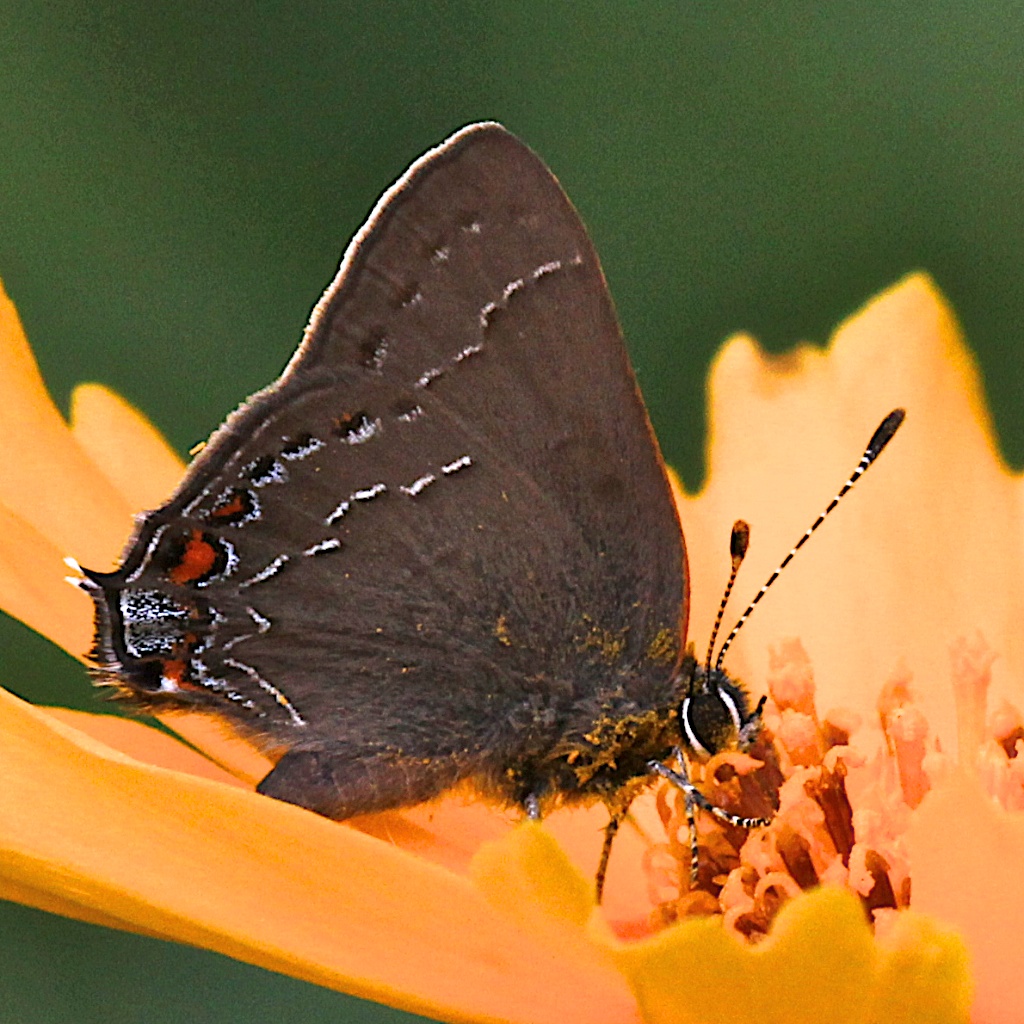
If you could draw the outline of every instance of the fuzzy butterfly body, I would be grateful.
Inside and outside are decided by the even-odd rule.
[[[281,758],[260,791],[339,819],[426,800],[463,781],[533,814],[552,803],[600,798],[616,809],[631,786],[686,741],[680,726],[679,703],[701,686],[702,671],[684,654],[688,589],[684,542],[661,457],[633,377],[598,259],[578,216],[551,173],[530,150],[497,124],[468,126],[422,158],[383,196],[315,310],[300,346],[279,380],[244,404],[211,438],[166,506],[141,517],[117,572],[85,572],[98,617],[94,659],[99,677],[141,708],[202,710],[222,714]],[[753,719],[741,690],[736,689],[736,729]]]

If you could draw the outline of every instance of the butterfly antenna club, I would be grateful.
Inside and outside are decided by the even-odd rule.
[[[730,575],[720,603],[709,641],[705,665],[705,679],[711,679],[711,666],[715,644],[723,620],[724,612],[733,589],[738,572],[749,546],[750,528],[744,520],[737,520],[733,525],[730,541],[731,567]]]
[[[874,432],[855,470],[823,511],[796,543],[759,591],[740,617],[724,642],[716,660],[715,668],[720,670],[729,647],[761,599],[804,545],[879,456],[905,419],[905,410],[898,408],[889,413]]]

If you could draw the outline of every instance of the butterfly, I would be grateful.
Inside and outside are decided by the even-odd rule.
[[[258,791],[336,819],[420,803],[466,782],[489,798],[538,818],[555,806],[603,801],[611,812],[596,886],[600,892],[612,840],[635,794],[660,774],[681,788],[693,805],[750,827],[762,821],[728,815],[702,797],[686,773],[686,757],[749,746],[759,733],[761,708],[717,666],[701,665],[687,647],[688,577],[684,540],[662,458],[632,372],[598,258],[577,213],[549,170],[531,150],[496,123],[466,127],[416,161],[384,195],[353,240],[281,378],[243,404],[209,440],[166,505],[141,517],[116,572],[81,571],[96,610],[95,676],[139,709],[204,711],[222,716],[278,759]]]

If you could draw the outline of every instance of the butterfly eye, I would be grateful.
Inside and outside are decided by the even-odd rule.
[[[730,735],[735,735],[736,728],[728,707],[717,694],[705,693],[685,699],[680,709],[682,732],[688,746],[693,753],[701,757],[710,757],[727,746]]]
[[[726,750],[745,750],[756,738],[760,730],[763,699],[751,713],[744,691],[726,678],[718,684],[684,699],[679,708],[681,733],[689,750],[697,756],[707,758]]]

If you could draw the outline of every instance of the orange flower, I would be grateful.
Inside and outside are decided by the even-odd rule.
[[[446,1020],[565,1021],[964,1021],[971,998],[967,951],[973,963],[974,1021],[1010,1022],[1024,1003],[1024,942],[1017,927],[1024,905],[1023,747],[1024,646],[1016,640],[1024,593],[1019,482],[1000,466],[974,368],[948,311],[928,280],[915,276],[898,285],[841,328],[827,354],[806,348],[783,360],[767,361],[747,339],[734,339],[719,356],[712,382],[710,482],[701,496],[679,496],[691,559],[691,637],[707,637],[726,566],[728,527],[740,515],[753,524],[753,544],[740,580],[759,584],[855,461],[872,428],[892,406],[906,406],[909,419],[891,448],[787,574],[738,640],[728,666],[756,692],[772,689],[768,717],[789,776],[778,821],[796,835],[817,875],[835,883],[785,901],[767,937],[753,944],[732,935],[797,884],[778,868],[779,831],[752,834],[722,892],[731,929],[718,917],[690,918],[650,934],[650,921],[689,912],[672,887],[670,801],[644,796],[613,854],[605,907],[595,909],[591,888],[605,814],[600,809],[556,813],[538,827],[455,794],[437,804],[338,824],[252,792],[269,762],[210,720],[179,716],[167,721],[191,746],[132,721],[30,706],[0,690],[0,896],[80,919],[206,947],[307,980]],[[91,603],[62,582],[67,554],[95,567],[114,564],[137,509],[158,505],[180,476],[182,466],[141,416],[100,386],[77,389],[69,428],[49,401],[10,302],[0,296],[0,606],[79,657],[90,646]],[[843,859],[800,781],[806,773],[843,764],[858,844]],[[879,879],[881,857],[897,909],[876,912],[876,937],[856,896]],[[778,642],[797,631],[803,646]]]

